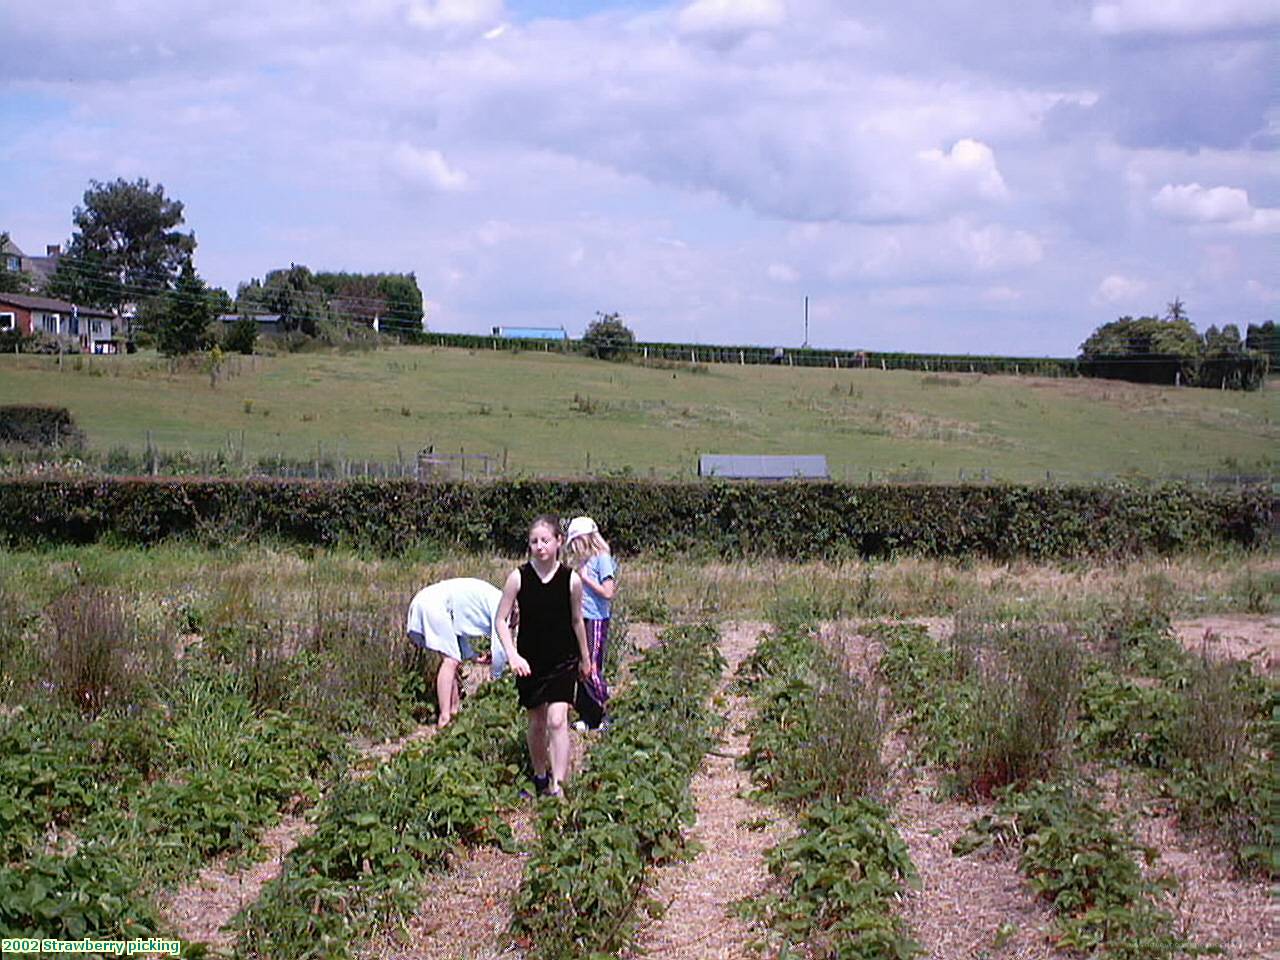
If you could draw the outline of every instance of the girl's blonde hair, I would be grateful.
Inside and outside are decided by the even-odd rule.
[[[564,547],[565,562],[574,567],[578,567],[590,557],[595,555],[611,553],[610,546],[598,531],[574,537]]]

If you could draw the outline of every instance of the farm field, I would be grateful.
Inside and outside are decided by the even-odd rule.
[[[1265,799],[1275,787],[1273,701],[1280,658],[1280,562],[1272,555],[1229,552],[1092,565],[931,561],[754,564],[626,558],[614,634],[615,730],[575,739],[579,787],[563,805],[535,804],[517,795],[526,778],[521,720],[512,689],[471,676],[462,714],[440,735],[432,727],[431,662],[409,656],[401,635],[407,599],[425,582],[462,574],[498,581],[515,559],[464,555],[374,559],[349,552],[171,544],[147,550],[98,546],[3,552],[0,591],[0,926],[7,935],[178,939],[183,952],[252,957],[660,957],[1070,957],[1069,944],[1105,957],[1176,957],[1192,946],[1221,946],[1228,957],[1264,957],[1275,949]],[[1071,872],[1076,854],[1093,857],[1097,871]]]
[[[835,479],[995,479],[1025,482],[1272,472],[1280,433],[1280,392],[1274,382],[1257,393],[1168,388],[1109,382],[947,373],[673,364],[648,367],[549,354],[419,347],[363,353],[230,357],[216,387],[206,370],[149,356],[63,358],[0,355],[0,402],[66,405],[98,453],[121,447],[140,454],[149,442],[164,453],[225,454],[232,460],[283,456],[308,462],[318,457],[352,463],[397,463],[429,445],[444,453],[488,454],[510,474],[568,476],[630,471],[638,475],[687,476],[696,472],[697,454],[715,452],[826,454]]]

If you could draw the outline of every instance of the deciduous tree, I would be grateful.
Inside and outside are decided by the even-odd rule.
[[[623,356],[634,343],[635,339],[633,332],[624,323],[619,312],[605,313],[597,311],[596,318],[588,326],[581,339],[589,354],[604,359],[612,359]]]

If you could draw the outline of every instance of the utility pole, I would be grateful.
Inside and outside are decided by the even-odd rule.
[[[807,349],[809,346],[809,297],[806,295],[804,299],[804,340],[802,344],[802,349]]]

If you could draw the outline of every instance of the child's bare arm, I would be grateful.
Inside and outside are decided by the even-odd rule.
[[[603,580],[597,580],[592,577],[590,573],[585,571],[579,572],[583,580],[586,585],[597,594],[603,597],[607,600],[612,600],[616,592],[616,578],[610,577]]]
[[[520,572],[514,569],[505,582],[497,612],[497,622],[496,627],[499,639],[503,646],[509,664],[515,676],[528,676],[531,671],[529,663],[517,652],[509,624],[510,617],[520,586]]]

